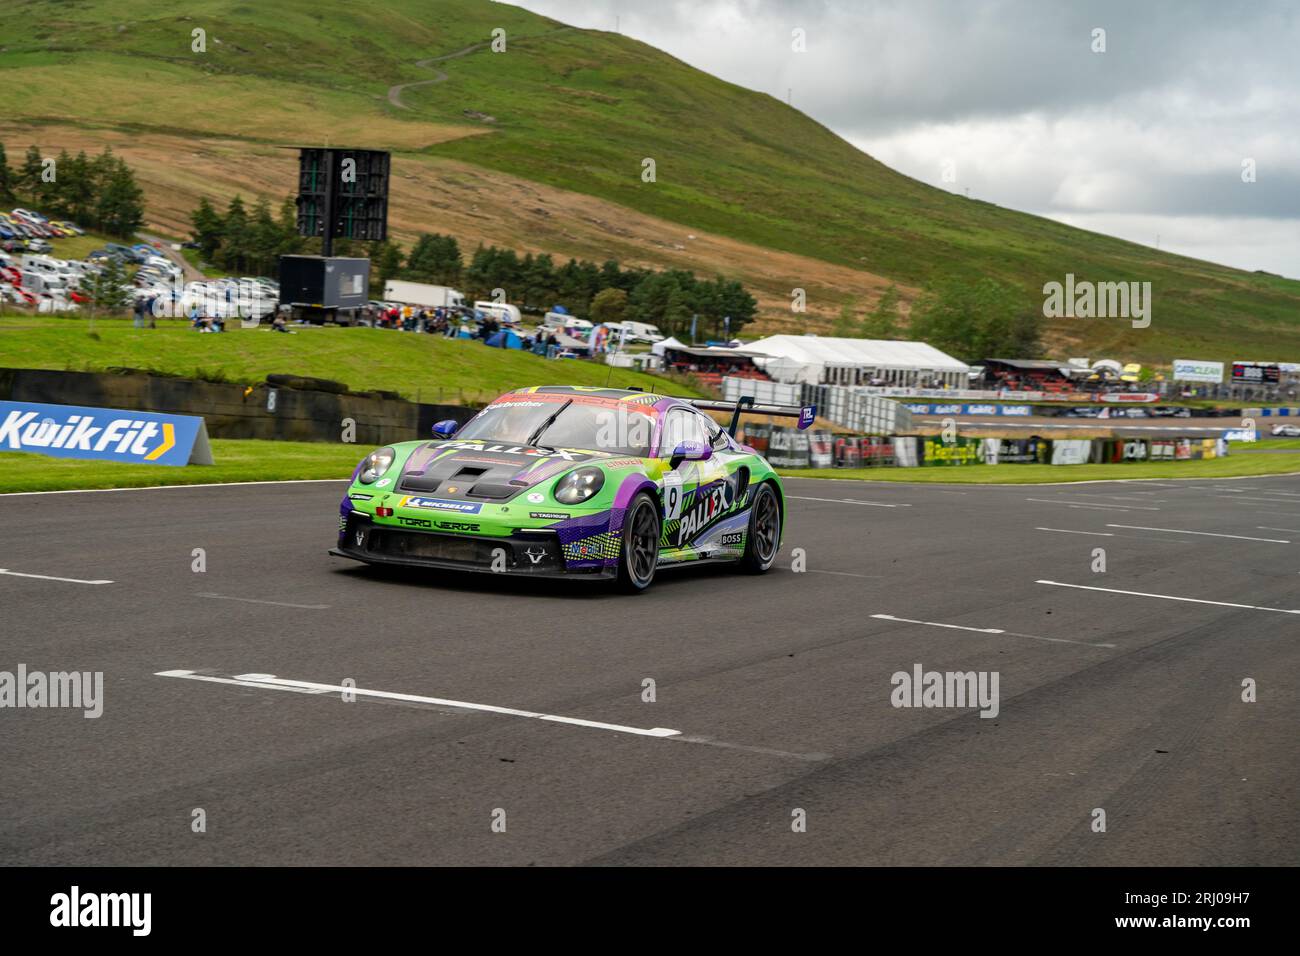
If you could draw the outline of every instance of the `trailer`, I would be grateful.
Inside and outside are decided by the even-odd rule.
[[[389,280],[384,287],[384,301],[419,306],[426,308],[444,308],[460,310],[464,308],[464,294],[452,287],[400,280]]]
[[[354,325],[357,311],[368,303],[370,260],[366,258],[307,256],[282,256],[280,260],[280,302],[289,306],[293,320]]]

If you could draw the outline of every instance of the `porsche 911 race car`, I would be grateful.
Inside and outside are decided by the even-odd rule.
[[[785,497],[780,479],[763,457],[734,438],[741,412],[799,418],[800,429],[812,424],[816,408],[672,398],[636,390],[543,385],[504,394],[461,427],[449,420],[434,425],[434,439],[396,443],[372,452],[358,465],[341,505],[338,544],[329,553],[370,563],[557,577],[614,579],[625,591],[640,592],[651,584],[659,567],[694,562],[728,561],[757,574],[772,566],[784,531]],[[704,410],[731,411],[731,427],[723,429]]]
[[[1272,436],[1285,437],[1300,437],[1300,426],[1287,424],[1278,423],[1273,425],[1271,432]]]

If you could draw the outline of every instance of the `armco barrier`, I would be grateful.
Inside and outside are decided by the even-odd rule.
[[[359,445],[377,445],[427,436],[433,423],[442,419],[468,420],[477,410],[458,406],[429,405],[363,395],[273,387],[261,382],[249,390],[244,385],[155,376],[144,373],[113,374],[21,369],[0,369],[0,399],[21,402],[111,408],[203,417],[209,437],[338,443],[342,438],[345,418],[355,423],[354,441]]]

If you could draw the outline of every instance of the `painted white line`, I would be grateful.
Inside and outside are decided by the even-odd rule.
[[[1257,526],[1258,529],[1263,530],[1270,530],[1300,534],[1300,529],[1289,529],[1266,526]]]
[[[205,592],[197,592],[196,596],[207,598],[230,600],[251,603],[303,609],[328,609],[330,605],[316,604],[301,604],[275,601],[223,595]]]
[[[1215,495],[1212,497],[1217,497],[1235,501],[1249,501],[1282,504],[1290,506],[1294,506],[1297,502],[1271,497],[1257,497],[1242,495],[1231,496],[1225,495]]]
[[[1064,504],[1074,507],[1115,510],[1138,510],[1159,511],[1163,509],[1134,505],[1117,505],[1088,502],[1073,502],[1070,498],[1044,499],[1026,497],[1026,501],[1057,504]]]
[[[883,577],[883,575],[870,575],[839,571],[818,569],[805,569],[811,573],[825,574],[858,578],[878,579]]]
[[[872,614],[873,618],[897,622],[952,629],[956,629],[988,634],[1020,637],[1047,642],[1058,643],[1113,649],[1116,645],[1108,643],[1094,643],[1061,638],[1046,637],[1006,631],[1001,629],[989,628],[982,628],[901,618],[892,615],[880,614]]]
[[[1043,527],[1036,527],[1035,530],[1050,532],[1067,533],[1095,536],[1115,536],[1114,533],[1093,532],[1087,531],[1064,529],[1059,529]]]
[[[286,485],[304,483],[331,483],[344,484],[348,482],[349,478],[337,479],[303,479],[204,483],[169,485],[143,486],[116,488],[90,489],[72,489],[40,491],[0,493],[0,497],[115,492],[199,488],[213,488],[270,485]]]
[[[1004,630],[992,628],[981,628],[975,627],[902,618],[886,614],[872,614],[873,618],[898,622],[969,631],[990,634],[1005,634]]]
[[[1275,608],[1176,596],[1072,584],[1047,580],[1038,580],[1034,583],[1069,588],[1145,597],[1192,603],[1293,614],[1300,614],[1300,610]]]
[[[1216,537],[1271,543],[1290,544],[1290,540],[1278,539],[1269,539],[1236,535],[1204,532],[1177,529],[1159,528],[1139,526],[1131,526],[1116,524],[1108,524],[1107,527],[1121,528],[1135,530],[1142,530]]]
[[[1086,510],[1091,509],[1097,511],[1099,507],[1107,512],[1120,511],[1128,512],[1131,509],[1119,507],[1096,506],[1085,504],[1068,504],[1069,508]]]
[[[787,495],[786,497],[791,499],[835,503],[846,503],[870,506],[893,508],[902,507],[911,507],[911,504],[905,503],[884,503],[854,499],[833,499],[793,495]]]
[[[39,574],[18,572],[6,569],[0,569],[0,574],[19,577],[92,585],[101,585],[115,583],[110,580],[87,580],[53,576]]]
[[[172,677],[248,687],[312,693],[350,693],[357,696],[411,703],[425,704],[492,713],[643,736],[662,738],[678,736],[682,731],[657,727],[648,729],[561,716],[504,707],[418,695],[406,694],[312,682],[281,679],[269,674],[253,674],[235,675],[228,678],[203,675],[187,670],[157,671],[155,676]]]

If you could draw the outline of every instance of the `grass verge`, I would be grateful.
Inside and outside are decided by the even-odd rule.
[[[0,452],[0,493],[258,481],[346,478],[370,446],[362,445],[214,439],[212,445],[216,465],[179,468],[57,458],[28,453]],[[1063,466],[1043,465],[965,466],[945,468],[839,469],[780,469],[782,476],[877,481],[972,484],[1014,484],[1146,478],[1214,478],[1300,472],[1300,461],[1289,455],[1267,454],[1197,461],[1161,463]]]

